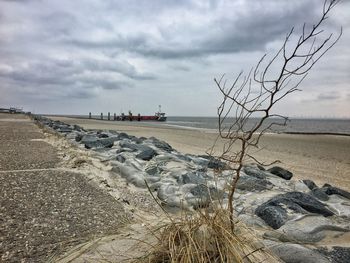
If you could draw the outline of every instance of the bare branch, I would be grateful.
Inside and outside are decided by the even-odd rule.
[[[321,27],[325,22],[331,10],[338,4],[340,0],[324,0],[321,17],[309,30],[304,22],[300,35],[295,37],[295,28],[291,29],[287,34],[280,49],[267,61],[267,54],[263,55],[254,67],[249,71],[248,75],[243,77],[243,72],[239,73],[229,88],[225,87],[227,83],[223,74],[219,80],[213,79],[223,97],[222,102],[218,108],[219,126],[219,136],[225,140],[220,158],[227,163],[233,172],[228,199],[228,206],[231,216],[231,222],[233,222],[233,196],[244,162],[248,159],[265,166],[275,164],[278,160],[268,164],[261,163],[250,153],[250,149],[258,149],[260,140],[266,132],[272,131],[279,126],[287,125],[288,117],[272,113],[276,105],[290,94],[300,91],[299,87],[315,64],[336,44],[342,35],[342,28],[335,39],[332,33],[322,37],[325,32]],[[256,121],[252,123],[252,118],[256,118]],[[252,92],[258,90],[257,94]],[[238,151],[233,149],[239,147]]]

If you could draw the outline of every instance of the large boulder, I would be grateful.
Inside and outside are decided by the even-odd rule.
[[[226,164],[218,159],[212,158],[211,158],[208,163],[208,168],[217,170],[221,170],[225,168],[226,166]]]
[[[181,184],[203,184],[205,183],[205,179],[202,173],[198,172],[190,172],[183,174],[178,178],[177,182]]]
[[[121,132],[123,133],[119,133],[117,137],[118,139],[119,140],[130,139],[130,136],[128,134]]]
[[[280,243],[272,242],[268,242],[274,244],[269,247],[272,252],[282,260],[286,263],[330,263],[330,262],[327,257],[318,252],[305,247],[298,244]]]
[[[255,177],[247,176],[241,176],[238,181],[237,185],[237,189],[245,191],[261,191],[265,190],[270,189],[273,187],[273,184],[267,180],[265,179],[260,179]]]
[[[285,169],[278,166],[274,166],[276,167],[273,167],[267,170],[271,173],[286,180],[290,180],[292,178],[293,174],[289,171]]]
[[[304,179],[306,180],[302,180],[305,185],[311,190],[318,188],[318,187],[312,180]]]
[[[265,170],[260,169],[256,167],[249,166],[245,166],[243,169],[243,171],[246,175],[254,177],[261,179],[265,179],[267,175],[267,172],[266,174]]]
[[[174,150],[169,144],[154,137],[150,137],[149,140],[151,140],[152,144],[156,147],[164,151],[169,152],[170,152]]]
[[[102,138],[98,138],[97,136],[93,135],[84,135],[80,141],[80,142],[86,146],[84,147],[88,149],[95,148],[93,149],[104,148],[111,148],[114,144],[114,143],[117,139],[116,137]]]
[[[152,148],[146,145],[142,144],[140,144],[130,143],[126,141],[120,141],[119,145],[121,148],[125,148],[130,149],[134,151],[138,151],[140,152],[145,151],[149,150],[147,151],[153,150]]]
[[[321,248],[317,249],[317,251],[323,254],[328,258],[329,258],[331,262],[338,263],[346,263],[350,262],[350,249],[349,247],[345,247],[333,246],[335,247],[327,248]]]
[[[329,200],[329,196],[327,194],[325,189],[319,188],[315,188],[310,191],[310,193],[311,195],[322,201],[327,201]]]
[[[151,148],[144,150],[138,154],[137,153],[136,158],[141,159],[147,161],[151,160],[153,157],[157,155],[156,151]]]
[[[295,213],[305,214],[310,213],[316,213],[325,216],[331,216],[335,214],[327,208],[324,204],[320,202],[311,195],[300,192],[289,192],[289,193],[278,195],[266,202],[257,207],[255,213],[274,229],[280,228],[288,219],[288,212],[292,211]]]
[[[328,184],[325,184],[322,188],[328,196],[329,195],[335,195],[333,194],[339,195],[348,199],[350,199],[350,192],[348,192],[339,188],[332,186]]]

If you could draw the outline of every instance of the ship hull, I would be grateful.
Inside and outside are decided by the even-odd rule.
[[[156,121],[165,122],[167,118],[168,117],[163,116],[159,117],[159,116],[129,116],[125,116],[124,121]],[[117,119],[120,120],[124,120],[121,117]]]

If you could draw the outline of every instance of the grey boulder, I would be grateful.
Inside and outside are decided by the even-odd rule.
[[[288,213],[287,209],[292,211],[295,213],[305,214],[310,213],[314,213],[322,215],[326,217],[334,215],[334,213],[325,207],[327,206],[320,202],[311,195],[300,192],[289,192],[289,193],[278,195],[274,197],[268,201],[257,207],[255,214],[261,218],[269,225],[273,228],[276,229],[280,228],[288,219]]]
[[[153,157],[157,155],[156,151],[151,148],[144,150],[138,154],[137,153],[136,158],[141,159],[147,161],[151,160]]]
[[[292,178],[293,174],[289,171],[285,169],[278,166],[274,166],[276,167],[273,167],[267,170],[271,173],[286,180],[290,180]]]

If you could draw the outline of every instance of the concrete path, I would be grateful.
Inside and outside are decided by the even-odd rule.
[[[0,262],[47,262],[71,248],[94,238],[117,233],[118,229],[127,221],[127,217],[121,204],[104,191],[89,184],[82,174],[64,171],[57,154],[57,150],[42,140],[44,136],[40,129],[24,115],[0,114]]]

